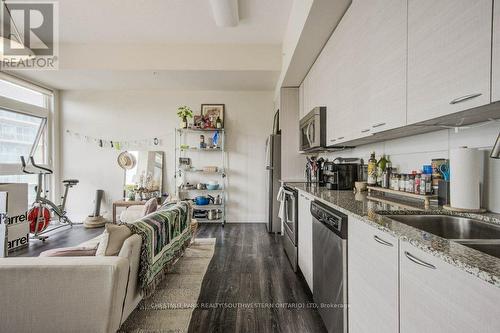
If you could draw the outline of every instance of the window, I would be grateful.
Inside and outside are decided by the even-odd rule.
[[[0,183],[7,182],[20,182],[29,184],[29,203],[34,200],[34,187],[37,182],[37,176],[24,174],[21,168],[20,156],[33,156],[38,164],[51,168],[52,162],[52,150],[51,143],[53,112],[52,108],[53,102],[53,96],[50,91],[0,72]],[[46,183],[48,191],[52,187],[53,181]]]
[[[40,107],[45,108],[47,107],[47,101],[43,93],[30,89],[24,87],[20,85],[3,80],[0,79],[0,96]]]
[[[4,164],[19,164],[20,156],[29,156],[34,143],[43,118],[0,109],[0,161]],[[47,164],[47,156],[46,147],[47,149],[46,127],[34,152],[34,157],[37,162],[43,164]]]

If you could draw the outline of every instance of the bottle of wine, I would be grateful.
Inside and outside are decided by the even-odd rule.
[[[216,128],[218,129],[222,129],[222,122],[220,118],[221,117],[217,117],[216,124]]]
[[[368,161],[368,167],[367,184],[371,186],[372,186],[376,185],[377,181],[377,161],[375,157],[375,152],[373,152],[370,157]]]

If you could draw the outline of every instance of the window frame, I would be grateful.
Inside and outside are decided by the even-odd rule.
[[[47,144],[46,148],[47,162],[41,165],[48,168],[53,168],[54,164],[54,112],[54,92],[36,85],[4,73],[0,73],[0,79],[16,85],[42,93],[45,97],[45,107],[41,107],[5,97],[0,95],[0,108],[13,112],[47,119],[46,125],[47,135]],[[20,159],[18,163],[0,163],[0,175],[19,175],[23,174]]]

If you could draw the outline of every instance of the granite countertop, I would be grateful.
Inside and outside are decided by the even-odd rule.
[[[405,201],[393,200],[389,201],[384,197],[373,195],[369,196],[365,193],[355,193],[351,191],[340,191],[328,190],[323,187],[301,183],[289,183],[290,186],[313,196],[320,201],[331,206],[348,215],[354,216],[358,219],[411,244],[416,247],[437,257],[493,285],[500,287],[500,259],[465,246],[451,240],[445,239],[412,227],[400,222],[390,219],[390,214],[438,214],[460,216],[472,218],[488,223],[500,224],[500,214],[489,213],[483,214],[475,214],[451,212],[432,206],[428,209],[424,209],[423,205],[416,204]]]

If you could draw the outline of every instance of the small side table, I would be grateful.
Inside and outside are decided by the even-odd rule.
[[[116,211],[117,207],[123,207],[127,208],[131,206],[145,205],[146,201],[135,201],[117,200],[119,201],[114,201],[112,205],[113,223],[116,223]]]

